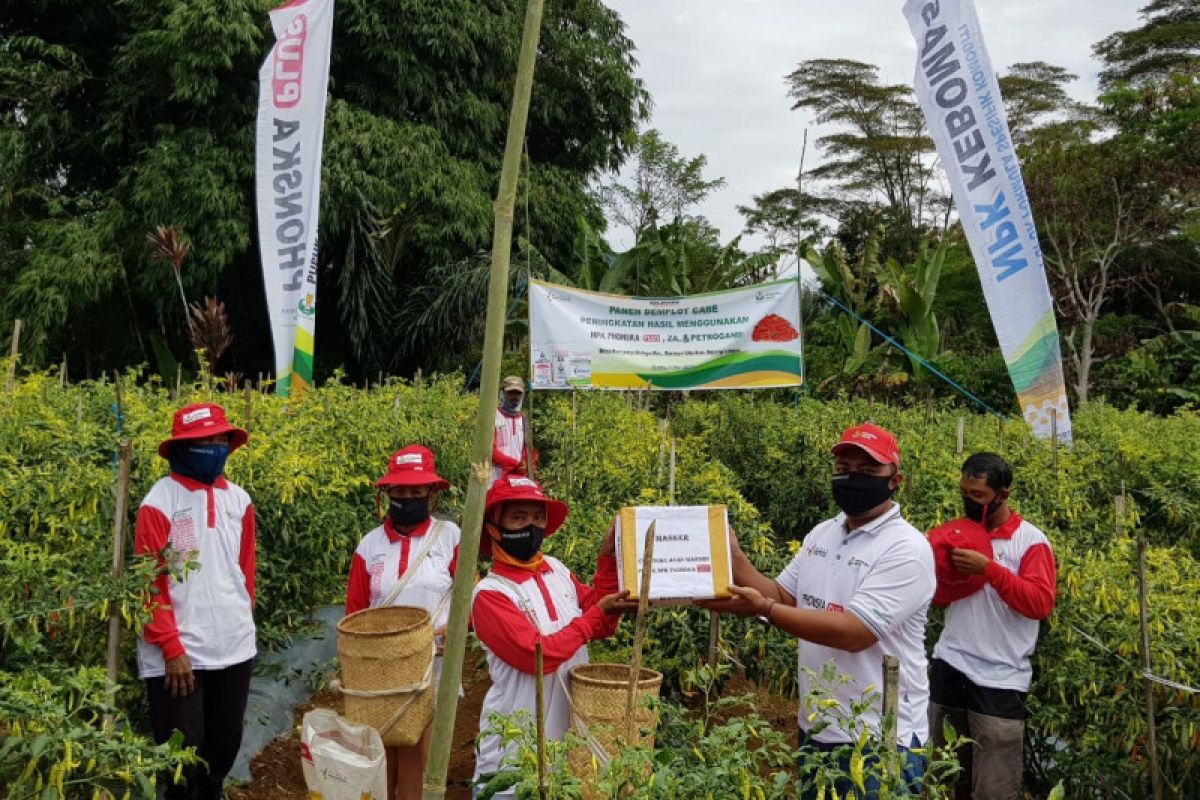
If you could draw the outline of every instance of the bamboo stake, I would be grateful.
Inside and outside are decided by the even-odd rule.
[[[112,572],[114,579],[120,579],[123,573],[124,565],[125,533],[128,515],[131,472],[132,446],[130,439],[126,438],[121,440],[118,450],[118,468],[116,490],[116,508],[114,518]],[[119,608],[114,607],[109,614],[107,662],[107,677],[110,685],[116,685],[119,656],[120,626]],[[106,717],[106,729],[111,719]]]
[[[544,699],[544,658],[542,645],[540,641],[535,644],[535,670],[536,674],[535,687],[536,692],[535,701],[537,748],[537,762],[538,792],[539,800],[548,800],[546,781],[546,751]]]
[[[10,360],[6,385],[6,392],[11,393],[14,389],[17,364],[19,353],[19,345],[22,321],[18,318],[14,320],[13,332],[10,349]]]
[[[512,241],[513,214],[522,145],[524,139],[542,16],[543,0],[528,0],[504,156],[495,210],[495,222],[485,329],[484,356],[472,446],[472,468],[468,487],[458,567],[454,581],[442,675],[438,689],[430,750],[423,785],[422,800],[440,800],[444,799],[467,633],[470,601],[477,575],[476,570],[486,488],[491,475],[491,454],[494,431],[494,400],[498,393],[508,289],[508,275]]]
[[[67,375],[68,371],[67,362],[67,356],[64,351],[60,367],[59,377],[60,389],[65,389],[67,385],[68,381]]]
[[[956,455],[960,457],[963,455],[964,449],[965,417],[959,416],[957,422],[957,436]]]
[[[1141,638],[1141,652],[1143,672],[1148,676],[1151,672],[1151,662],[1148,623],[1148,609],[1145,564],[1146,541],[1144,531],[1139,528],[1137,543],[1137,572],[1139,595],[1139,622]],[[1150,763],[1152,796],[1153,800],[1162,800],[1163,795],[1157,755],[1154,684],[1147,676],[1144,681],[1146,690],[1145,710],[1147,730],[1147,747]]]
[[[1058,443],[1057,420],[1057,408],[1051,408],[1051,435],[1052,457],[1052,468],[1057,474],[1058,466]]]
[[[675,505],[676,481],[676,450],[674,437],[670,441],[669,468],[668,501],[668,505]]]
[[[652,567],[656,521],[652,521],[646,530],[637,612],[635,620],[635,631],[632,655],[626,712],[626,745],[633,745],[636,726],[635,713],[637,702],[637,687],[639,683],[646,622],[645,617],[648,604],[651,583]]]
[[[252,430],[252,420],[254,391],[250,381],[247,378],[244,382],[245,416],[245,425],[248,435]]]
[[[566,484],[568,497],[573,498],[574,473],[573,469],[577,431],[578,405],[578,397],[577,390],[573,388],[571,392],[571,413],[570,436],[568,443],[568,456],[566,468]]]
[[[897,726],[899,706],[899,660],[896,656],[886,655],[883,660],[884,681],[882,703],[883,722],[882,729],[882,746],[887,750],[895,750],[897,746]],[[896,764],[889,758],[885,763],[885,769],[890,771]]]

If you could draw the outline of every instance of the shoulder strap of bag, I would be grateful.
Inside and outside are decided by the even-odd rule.
[[[507,587],[516,597],[518,606],[538,632],[540,634],[544,635],[535,610],[519,584],[494,572],[490,572],[487,577]]]
[[[430,530],[425,536],[421,546],[410,563],[407,570],[381,604],[382,607],[390,606],[404,589],[412,580],[423,561],[427,557],[440,536],[444,526],[441,520],[435,520]]]

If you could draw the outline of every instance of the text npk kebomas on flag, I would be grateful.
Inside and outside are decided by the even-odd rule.
[[[988,203],[972,203],[972,212],[977,215],[979,228],[991,236],[987,251],[998,282],[1003,282],[1029,266],[1030,259],[1012,218],[1011,200],[1015,199],[1030,237],[1035,237],[1031,212],[1016,157],[996,105],[1001,100],[988,90],[986,73],[979,60],[969,26],[959,26],[957,44],[946,25],[935,25],[927,31],[920,51],[920,63],[938,106],[946,112],[943,122],[964,177],[967,191],[973,195],[977,189],[989,187],[997,178],[975,111],[968,102],[969,93],[967,77],[972,81],[991,136],[1002,156],[1002,166],[1009,181],[1012,199],[1001,188]],[[939,4],[929,3],[921,10],[922,18],[929,25],[936,17]],[[959,59],[959,45],[965,64]]]

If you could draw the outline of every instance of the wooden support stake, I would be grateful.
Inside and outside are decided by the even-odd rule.
[[[1051,435],[1052,457],[1052,468],[1057,475],[1058,468],[1058,440],[1057,417],[1057,408],[1051,408]]]
[[[675,439],[672,437],[670,441],[669,470],[668,499],[668,505],[675,505],[676,483],[676,454]]]
[[[635,712],[637,703],[637,688],[639,684],[646,623],[645,619],[651,585],[652,567],[656,521],[652,521],[646,531],[636,618],[627,703],[626,745],[633,745],[636,728]]]
[[[244,383],[245,414],[244,423],[248,434],[252,431],[253,398],[254,394],[253,388],[250,381],[247,378]]]
[[[1153,800],[1162,800],[1163,795],[1157,755],[1156,730],[1156,713],[1153,681],[1148,677],[1151,672],[1151,661],[1148,624],[1148,608],[1145,563],[1146,540],[1144,531],[1139,528],[1137,542],[1137,572],[1139,596],[1139,620],[1141,639],[1141,652],[1143,672],[1146,676],[1144,680],[1146,692],[1145,711],[1147,730],[1147,747],[1150,764],[1152,795]]]
[[[123,411],[123,386],[120,374],[117,370],[113,370],[117,424],[117,430],[119,434],[123,433],[124,414]]]
[[[899,708],[899,660],[896,656],[886,655],[883,660],[883,690],[882,705],[883,723],[881,728],[882,732],[882,747],[888,750],[895,750],[898,745],[897,729]],[[885,761],[885,769],[889,770],[895,766],[893,760],[889,759]]]
[[[964,449],[965,419],[964,417],[960,416],[957,421],[957,434],[956,455],[960,457],[963,455]]]
[[[545,723],[544,676],[544,658],[542,645],[540,641],[535,644],[535,666],[536,678],[535,683],[536,695],[535,700],[537,751],[537,764],[538,792],[539,800],[549,800],[546,782],[546,746]]]
[[[124,555],[131,476],[132,448],[131,439],[125,438],[120,441],[118,452],[118,465],[116,491],[116,508],[114,518],[112,572],[114,579],[119,580],[123,574],[124,566]],[[107,663],[107,677],[110,685],[116,685],[119,656],[120,624],[119,608],[114,604],[109,616]]]
[[[10,393],[14,390],[17,365],[19,354],[19,347],[21,328],[21,321],[18,317],[14,322],[10,351],[10,360],[6,385],[6,391]]]
[[[61,389],[65,389],[68,383],[68,371],[67,356],[65,351],[60,365],[59,380]]]

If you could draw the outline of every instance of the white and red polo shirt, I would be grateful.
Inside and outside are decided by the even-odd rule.
[[[922,744],[928,740],[927,712],[929,695],[926,653],[924,643],[927,608],[935,588],[934,557],[926,538],[903,518],[896,505],[866,525],[848,532],[844,513],[819,524],[804,539],[799,553],[777,578],[779,585],[796,598],[797,608],[855,615],[875,636],[878,642],[856,654],[802,640],[798,641],[798,681],[800,698],[804,698],[813,686],[805,668],[819,674],[828,661],[835,661],[838,673],[851,679],[833,689],[843,714],[869,690],[882,695],[884,655],[898,656],[900,663],[898,742],[908,747],[914,735]],[[840,743],[854,740],[830,715],[825,721],[831,724],[811,737],[821,743]],[[881,700],[879,696],[862,719],[871,729],[879,731]],[[809,730],[822,721],[819,717],[810,722],[802,702],[799,723],[802,730]]]
[[[256,656],[255,624],[251,613],[255,597],[256,532],[254,508],[245,490],[220,476],[211,486],[174,473],[156,482],[139,507],[135,530],[135,553],[159,557],[161,571],[154,583],[158,593],[151,602],[152,617],[138,642],[139,676],[145,679],[165,675],[165,661],[186,652],[194,670],[219,669],[244,662]],[[176,578],[188,561],[197,562],[199,566]]]
[[[473,627],[486,653],[491,683],[481,711],[480,730],[487,729],[489,713],[511,714],[523,709],[532,716],[535,712],[536,694],[534,645],[540,641],[543,647],[545,728],[547,739],[560,740],[570,725],[570,704],[564,687],[569,685],[569,671],[574,665],[588,663],[587,642],[609,636],[617,629],[619,617],[606,615],[597,604],[598,600],[617,591],[617,573],[615,557],[598,557],[593,588],[581,583],[559,560],[546,555],[540,568],[534,572],[496,562],[475,588],[471,612]],[[496,772],[507,750],[501,747],[498,737],[488,736],[480,741],[474,778]]]
[[[516,471],[523,474],[525,436],[523,414],[510,415],[506,413],[499,407],[496,411],[492,458],[493,464],[492,484],[507,472]]]
[[[1028,691],[1032,676],[1030,657],[1036,645],[1040,621],[1052,613],[1056,599],[1056,563],[1049,541],[1041,530],[1013,513],[1004,525],[989,533],[994,557],[983,571],[988,583],[970,596],[949,604],[944,629],[933,651],[933,656],[960,671],[979,687]]]
[[[346,614],[380,605],[410,568],[435,524],[440,528],[436,540],[421,563],[415,565],[416,572],[397,596],[392,605],[423,608],[430,613],[434,629],[446,626],[449,614],[449,602],[443,602],[451,592],[462,531],[452,522],[430,518],[423,522],[407,535],[399,533],[388,519],[364,536],[357,546],[352,559],[347,589]]]

